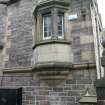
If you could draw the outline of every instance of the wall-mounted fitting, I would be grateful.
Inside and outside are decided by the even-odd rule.
[[[80,105],[97,105],[97,99],[96,95],[92,95],[90,94],[88,89],[87,88],[86,94],[81,98],[79,102],[80,102]]]

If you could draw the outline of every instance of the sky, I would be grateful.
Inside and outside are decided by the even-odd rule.
[[[101,13],[103,27],[105,28],[105,0],[96,0],[98,1],[98,4],[100,15]]]

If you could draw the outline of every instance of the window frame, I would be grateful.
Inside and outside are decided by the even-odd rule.
[[[58,8],[54,7],[56,8],[49,8],[41,10],[40,9],[41,18],[40,23],[41,21],[41,27],[43,28],[40,29],[42,33],[41,36],[42,34],[42,40],[54,39],[58,39],[56,40],[60,39],[64,39],[65,35],[65,11],[67,10],[59,8]],[[45,37],[44,34],[44,20],[43,16],[49,14],[51,15],[51,36]],[[58,16],[60,12],[62,15],[62,26],[61,24],[62,28],[62,35],[58,35],[58,30],[59,32],[58,27]]]
[[[62,29],[61,32],[63,33],[61,35],[59,35],[59,29],[58,28],[60,25],[58,25],[58,23],[57,23],[57,34],[58,34],[58,38],[61,38],[61,39],[64,38],[64,29],[66,29],[64,28],[65,25],[64,25],[64,19],[66,19],[64,18],[64,12],[59,12],[57,13],[57,18],[58,18],[58,16],[60,16],[61,15],[62,16],[62,24],[61,24]],[[61,14],[59,15],[59,14]],[[58,22],[58,20],[57,21]],[[61,15],[62,14],[62,15]]]
[[[44,17],[50,14],[51,18],[50,16],[51,19],[52,20],[52,14],[50,12],[48,13],[42,14],[42,18],[43,24],[42,23],[43,31],[43,40],[50,39],[51,39],[52,35],[52,25],[51,28],[51,35],[49,37],[49,34],[46,38],[45,35],[45,28],[44,30],[45,26],[45,22],[44,24],[45,20],[45,18]],[[52,24],[52,22],[51,20],[51,22]],[[46,30],[46,32],[47,32],[47,31]],[[49,32],[49,31],[48,30],[48,32]]]

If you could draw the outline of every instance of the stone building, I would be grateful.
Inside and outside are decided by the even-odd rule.
[[[80,105],[80,101],[83,97],[87,89],[92,96],[96,95],[95,82],[96,79],[102,77],[102,72],[100,68],[100,60],[98,42],[98,38],[101,32],[102,26],[100,16],[98,11],[97,0],[0,0],[0,59],[1,57],[0,64],[0,68],[1,66],[0,73],[1,76],[0,81],[0,87],[3,89],[7,89],[22,88],[22,105]],[[4,103],[8,102],[3,99],[2,99]]]

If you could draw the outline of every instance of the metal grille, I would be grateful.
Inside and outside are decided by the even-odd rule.
[[[18,89],[0,89],[0,105],[22,105],[22,89],[20,88]]]
[[[103,87],[98,87],[97,90],[97,96],[98,100],[105,100],[105,88]]]

